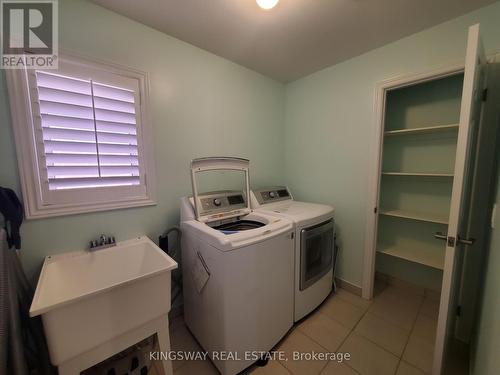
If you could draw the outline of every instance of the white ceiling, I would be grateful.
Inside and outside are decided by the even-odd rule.
[[[257,7],[255,0],[92,0],[98,4],[191,44],[197,46],[268,76],[284,82],[292,81],[328,66],[335,64],[375,48],[435,25],[496,1],[492,0],[281,0],[273,10],[265,11]]]

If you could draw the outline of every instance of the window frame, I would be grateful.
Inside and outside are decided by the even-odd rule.
[[[118,79],[137,81],[136,108],[138,156],[140,171],[140,185],[87,188],[63,190],[48,190],[43,185],[48,184],[44,173],[46,168],[41,157],[44,153],[43,144],[37,148],[40,143],[36,115],[30,95],[30,83],[29,74],[34,74],[34,70],[28,69],[5,70],[16,149],[26,219],[32,219],[144,206],[156,205],[156,185],[152,129],[149,114],[149,80],[148,73],[114,64],[67,53],[60,53],[58,66],[67,68],[61,74],[70,71],[92,72],[106,81],[106,76],[112,76],[111,81]],[[49,71],[57,74],[58,70]]]

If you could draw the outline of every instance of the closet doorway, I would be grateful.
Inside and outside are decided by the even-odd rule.
[[[481,251],[474,251],[475,239],[471,237],[471,222],[476,219],[472,197],[490,181],[477,179],[476,166],[483,105],[486,98],[486,61],[479,35],[479,25],[474,25],[469,30],[465,64],[446,68],[433,72],[383,81],[377,88],[376,99],[377,139],[373,180],[367,226],[367,240],[364,269],[363,297],[372,299],[376,274],[421,287],[424,292],[439,295],[439,311],[434,348],[433,375],[442,375],[453,342],[457,340],[467,341],[463,334],[471,331],[462,327],[471,326],[472,312],[467,316],[459,316],[467,302],[462,300],[480,287],[480,277],[463,281],[465,265],[478,262]]]

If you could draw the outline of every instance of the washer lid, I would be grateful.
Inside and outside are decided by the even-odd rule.
[[[191,175],[193,195],[193,200],[196,219],[202,222],[207,222],[217,220],[221,220],[233,217],[249,214],[251,211],[249,199],[249,160],[247,159],[232,157],[205,157],[191,160]],[[225,170],[243,171],[245,175],[245,191],[222,191],[200,194],[198,193],[197,176],[198,172]]]

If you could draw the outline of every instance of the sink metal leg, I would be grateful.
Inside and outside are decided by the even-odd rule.
[[[158,341],[159,351],[165,353],[170,351],[169,323],[168,316],[165,317],[158,326],[157,333],[156,331]],[[171,360],[166,359],[161,361],[161,366],[157,366],[162,367],[165,375],[173,375],[173,370]]]

